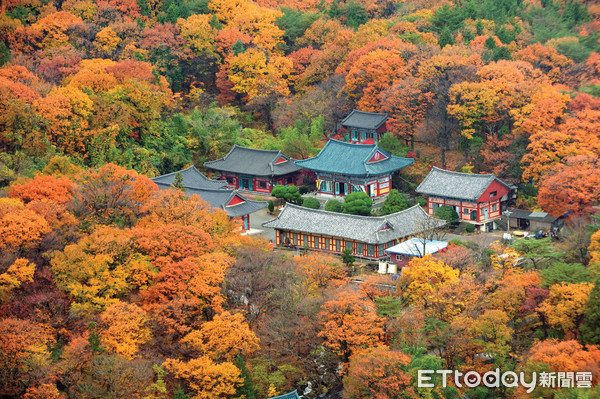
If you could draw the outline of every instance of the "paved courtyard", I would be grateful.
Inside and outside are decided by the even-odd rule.
[[[250,229],[247,234],[251,236],[257,235],[261,235],[265,238],[275,243],[275,230],[271,228],[265,228],[261,224],[274,218],[275,217],[269,214],[268,208],[264,208],[250,215]]]

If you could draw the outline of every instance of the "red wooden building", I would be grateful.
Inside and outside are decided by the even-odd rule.
[[[203,166],[221,172],[220,179],[227,181],[229,187],[262,193],[270,193],[274,185],[301,185],[300,174],[301,168],[295,165],[294,160],[280,151],[253,149],[235,145],[224,158],[213,161],[205,162]]]
[[[287,203],[278,217],[262,224],[264,227],[276,229],[276,245],[311,249],[336,253],[342,253],[344,249],[350,249],[355,256],[374,260],[386,257],[384,250],[423,231],[424,226],[430,226],[432,222],[426,222],[429,217],[421,207],[417,205],[402,211],[384,216],[361,216],[317,210]],[[435,219],[438,226],[444,225],[443,221]]]
[[[510,198],[513,187],[491,174],[473,174],[450,171],[434,167],[415,191],[428,195],[428,212],[431,216],[438,207],[446,205],[454,208],[458,214],[460,220],[474,224],[480,230],[490,231],[496,228],[495,221],[500,218]]]

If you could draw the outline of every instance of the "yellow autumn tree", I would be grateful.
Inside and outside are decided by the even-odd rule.
[[[202,356],[185,362],[180,360],[167,359],[164,364],[165,369],[171,372],[177,378],[183,381],[192,393],[191,399],[220,399],[226,397],[230,397],[235,394],[237,388],[244,382],[240,375],[240,371],[234,364],[227,362],[219,364],[214,362],[208,357]]]
[[[0,303],[6,300],[10,295],[11,291],[19,287],[25,283],[32,282],[35,271],[35,264],[31,263],[27,259],[19,258],[11,265],[9,267],[6,272],[0,274]]]
[[[151,332],[148,324],[149,318],[146,312],[141,308],[134,304],[123,302],[117,302],[108,307],[101,315],[101,319],[104,325],[102,336],[102,343],[103,347],[120,356],[130,359],[134,358],[141,344],[148,342],[151,338]]]
[[[567,338],[576,338],[579,334],[579,327],[583,321],[586,306],[589,296],[594,284],[590,283],[568,284],[563,283],[550,286],[549,296],[539,307],[539,311],[546,316],[549,324],[553,327],[564,332]]]
[[[595,277],[600,277],[600,229],[591,236],[590,240],[590,244],[588,249],[590,256],[590,271],[592,271]]]
[[[116,32],[109,27],[106,27],[97,33],[94,43],[96,46],[98,48],[105,51],[111,51],[115,49],[122,40],[117,36]]]
[[[210,25],[212,14],[195,14],[186,19],[181,18],[176,21],[181,31],[181,35],[186,41],[186,45],[195,52],[200,55],[204,54],[209,55],[216,55],[216,42],[217,30]]]
[[[398,289],[404,299],[407,303],[411,303],[422,300],[427,301],[434,290],[445,285],[458,280],[459,272],[441,261],[435,260],[430,254],[422,258],[413,258],[407,267],[403,269],[402,274],[397,284]]]
[[[213,320],[203,323],[200,328],[190,333],[181,341],[215,361],[233,361],[239,354],[246,358],[259,349],[259,340],[251,330],[241,314],[234,314],[226,311],[215,316]]]
[[[293,258],[294,262],[297,266],[296,273],[300,278],[298,283],[300,292],[308,295],[315,294],[317,289],[325,287],[332,281],[339,281],[344,279],[348,275],[344,265],[339,258],[328,254],[316,253],[312,252],[301,256],[297,256]]]
[[[249,100],[258,97],[271,95],[272,94],[284,96],[290,94],[288,77],[293,72],[293,63],[289,58],[273,55],[269,55],[259,49],[250,49],[229,59],[229,69],[228,78],[233,85],[232,90],[238,93],[246,95]]]
[[[133,290],[146,287],[156,272],[146,257],[138,254],[134,251],[134,241],[130,231],[116,228],[106,227],[100,229],[76,243],[66,246],[63,252],[56,252],[52,254],[51,265],[55,283],[73,298],[72,309],[81,311],[102,310],[117,302],[119,298],[129,293]]]
[[[490,255],[491,264],[494,269],[501,270],[503,275],[508,272],[516,272],[518,273],[522,271],[521,269],[515,269],[519,262],[521,255],[519,252],[514,250],[513,248],[492,243],[489,248],[491,250],[495,252]]]

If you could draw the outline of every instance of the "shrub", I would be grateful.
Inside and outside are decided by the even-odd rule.
[[[408,208],[408,204],[404,196],[395,189],[392,189],[386,198],[382,207],[381,211],[382,215],[386,215],[398,212],[404,210]]]
[[[324,210],[332,212],[338,212],[338,213],[342,212],[342,203],[336,200],[331,199],[333,200],[326,201],[328,202],[325,205]]]
[[[454,208],[446,205],[440,207],[435,210],[434,215],[435,216],[440,219],[444,220],[449,224],[457,223],[459,219],[459,217],[457,213]]]
[[[469,223],[469,224],[466,225],[465,230],[467,233],[471,233],[475,231],[476,229],[475,225]]]
[[[268,203],[268,208],[269,212],[273,213],[274,211],[274,202],[271,200],[269,200]]]
[[[309,198],[305,198],[302,203],[302,206],[305,207],[313,209],[320,209],[320,203],[317,199],[310,197]]]
[[[424,198],[416,198],[415,203],[422,207],[426,206],[427,204],[427,200]]]

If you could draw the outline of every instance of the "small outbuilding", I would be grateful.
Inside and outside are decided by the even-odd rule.
[[[399,270],[400,269],[405,266],[414,258],[421,258],[427,255],[433,254],[444,251],[448,246],[448,242],[444,241],[432,240],[424,239],[415,237],[400,243],[385,250],[385,253],[390,254],[391,262],[396,264]]]
[[[558,231],[560,229],[564,226],[564,216],[553,217],[546,212],[533,211],[510,208],[504,214],[509,217],[510,229],[527,230],[534,232],[542,231],[550,233]]]

